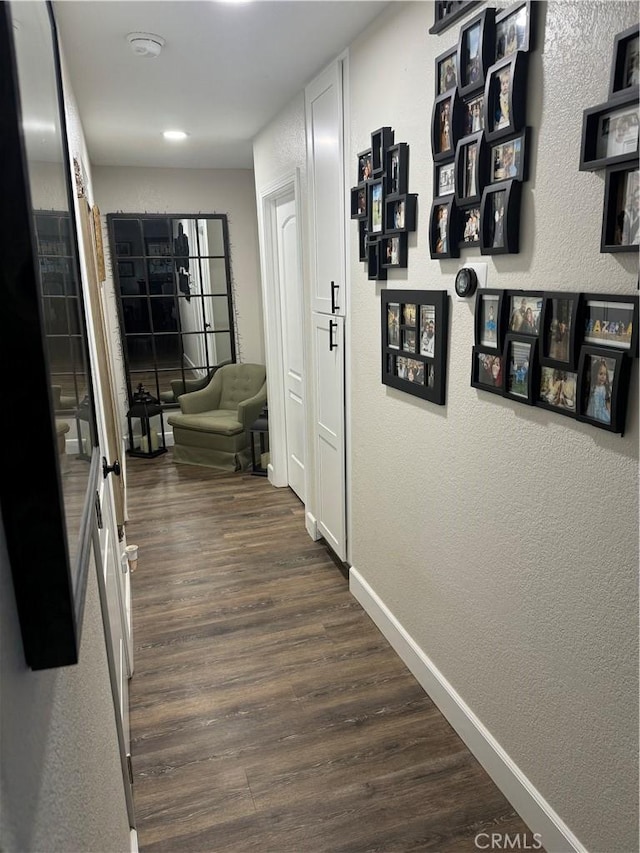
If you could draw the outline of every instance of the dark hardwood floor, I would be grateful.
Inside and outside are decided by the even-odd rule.
[[[477,851],[473,838],[480,832],[524,833],[529,831],[350,594],[347,583],[322,543],[313,542],[305,531],[303,506],[289,489],[275,489],[263,478],[174,464],[170,453],[152,460],[128,459],[129,507],[128,542],[140,545],[138,568],[132,576],[135,673],[130,683],[132,755],[138,838],[141,851],[201,851],[205,853],[307,853],[431,851]]]

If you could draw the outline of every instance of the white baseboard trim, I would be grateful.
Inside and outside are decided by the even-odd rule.
[[[130,853],[138,853],[139,850],[137,836],[137,831],[134,829],[130,829]]]
[[[541,835],[544,849],[549,853],[587,853],[587,850],[505,751],[443,675],[407,632],[393,614],[355,568],[350,567],[350,591],[377,626],[426,692],[532,831]]]
[[[317,521],[314,515],[307,511],[305,514],[305,523],[306,529],[312,539],[315,541],[322,537],[318,534],[317,525]]]

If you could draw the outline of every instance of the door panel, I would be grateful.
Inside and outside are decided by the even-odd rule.
[[[344,197],[342,91],[342,65],[337,61],[309,85],[305,93],[309,166],[310,212],[312,267],[312,310],[344,316],[346,302],[344,293],[345,271],[344,219],[345,213]],[[334,295],[332,300],[332,283],[334,287]]]
[[[317,518],[318,530],[342,561],[346,559],[346,526],[345,522],[346,492],[344,437],[344,319],[314,312],[313,317],[313,338],[315,381],[315,417],[318,503],[317,508]]]
[[[304,503],[306,497],[305,474],[305,407],[302,286],[298,249],[298,228],[294,194],[289,194],[276,202],[275,209],[276,233],[282,326],[285,403],[285,420],[287,459],[287,483]]]

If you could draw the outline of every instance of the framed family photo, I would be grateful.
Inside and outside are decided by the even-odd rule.
[[[512,179],[523,181],[528,180],[528,167],[527,155],[530,144],[530,128],[527,127],[518,135],[510,139],[505,139],[491,145],[489,155],[490,169],[489,182],[494,183],[505,180]]]
[[[368,205],[369,235],[374,236],[383,232],[383,210],[384,194],[383,179],[379,178],[371,181],[368,186]]]
[[[537,338],[522,337],[514,334],[507,334],[505,341],[503,368],[503,382],[504,396],[532,406],[535,402],[535,397],[537,373]]]
[[[462,135],[462,128],[464,124],[464,106],[458,94],[458,87],[435,98],[432,113],[432,148],[433,160],[437,162],[454,157],[457,143]]]
[[[454,199],[451,195],[435,198],[431,208],[429,230],[429,241],[431,257],[435,259],[442,259],[459,257],[459,245],[457,225],[457,212]]]
[[[480,242],[481,254],[496,254],[519,253],[521,182],[512,179],[487,185],[484,189],[480,206],[481,212],[481,221]]]
[[[481,199],[485,181],[487,152],[483,130],[459,140],[456,150],[455,167],[456,171],[455,190],[455,199],[458,206],[474,204],[479,204]]]
[[[508,291],[506,295],[508,308],[508,323],[507,328],[508,332],[520,335],[539,335],[544,298],[543,293],[539,292]]]
[[[492,65],[488,71],[484,93],[484,124],[487,141],[491,142],[514,135],[522,131],[525,124],[526,106],[526,83],[528,54],[522,51],[518,51]]]
[[[637,96],[625,97],[589,108],[583,111],[582,137],[579,170],[584,171],[596,170],[609,165],[638,160],[639,118]]]
[[[484,129],[484,92],[480,92],[479,94],[475,94],[464,100],[463,123],[463,135],[466,136]]]
[[[578,389],[577,416],[579,420],[608,431],[623,434],[625,422],[630,368],[630,360],[622,351],[584,345],[581,350],[578,371]]]
[[[640,50],[639,46],[640,34],[640,27],[636,24],[615,36],[609,91],[609,99],[634,93],[637,99],[640,80]]]
[[[537,397],[535,401],[536,405],[570,417],[575,417],[577,404],[577,372],[555,367],[546,366],[542,365],[540,369]]]
[[[436,57],[436,87],[435,96],[441,95],[453,89],[458,85],[457,62],[457,46],[455,46]]]
[[[444,163],[434,165],[434,189],[436,196],[452,195],[455,191],[455,161]]]
[[[605,181],[605,195],[600,252],[637,252],[640,244],[640,172],[638,166],[622,165],[607,167]]]
[[[517,51],[530,51],[533,46],[532,31],[533,27],[532,14],[536,5],[529,0],[522,0],[496,15],[496,62],[511,55]]]
[[[445,405],[448,320],[448,295],[446,291],[413,291],[381,290],[382,371],[382,383],[440,405]]]
[[[397,143],[386,150],[386,167],[385,171],[386,179],[386,194],[390,196],[406,194],[408,186],[408,162],[409,146],[405,143]]]
[[[384,230],[387,234],[404,233],[415,230],[416,216],[416,210],[417,194],[406,194],[404,195],[392,197],[385,200],[384,220]]]
[[[577,366],[578,350],[581,339],[579,334],[581,319],[581,297],[579,293],[546,293],[544,296],[540,321],[541,337],[540,362],[544,365],[561,369],[569,369],[575,371]]]
[[[505,304],[509,301],[504,290],[482,288],[476,291],[475,318],[475,343],[477,347],[502,352],[505,329]]]
[[[383,252],[382,259],[382,266],[388,268],[405,268],[407,265],[407,234],[403,233],[382,238],[382,248]]]
[[[460,28],[458,48],[458,86],[462,97],[484,87],[487,70],[494,61],[495,55],[495,9],[489,6]]]
[[[472,363],[471,386],[487,391],[501,395],[503,394],[503,353],[490,350],[486,350],[477,346],[473,348],[472,359]]]
[[[462,248],[479,245],[480,241],[480,206],[473,206],[457,210],[457,216],[459,223],[459,247]]]

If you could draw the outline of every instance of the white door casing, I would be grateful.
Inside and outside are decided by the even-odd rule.
[[[287,483],[304,503],[306,495],[305,470],[305,400],[306,396],[304,363],[302,278],[299,254],[299,237],[295,198],[293,191],[275,201],[275,232],[278,268],[278,279],[280,294],[284,390],[285,396],[285,420],[287,475]]]
[[[314,312],[312,316],[314,368],[316,477],[318,500],[316,508],[316,518],[318,531],[325,539],[341,560],[346,560],[346,535],[345,510],[346,488],[344,454],[344,318]]]
[[[308,168],[311,269],[311,307],[313,311],[345,316],[345,275],[344,184],[342,62],[336,61],[305,88],[305,102]]]

